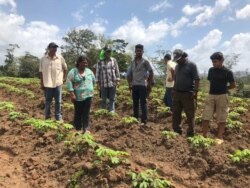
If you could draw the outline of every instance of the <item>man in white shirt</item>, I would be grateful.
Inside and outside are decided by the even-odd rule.
[[[45,119],[50,119],[51,117],[51,104],[53,97],[55,100],[55,119],[59,121],[62,120],[61,109],[62,91],[62,87],[63,83],[66,79],[67,73],[67,66],[63,57],[56,54],[58,46],[58,45],[53,42],[50,42],[47,48],[48,52],[42,57],[40,61],[39,72],[41,83],[41,87],[44,91],[45,97]]]
[[[171,56],[170,54],[166,54],[164,57],[164,62],[165,62],[167,66],[166,75],[166,89],[164,97],[164,102],[166,106],[170,107],[171,112],[172,110],[172,91],[174,84],[174,71],[176,64],[177,63],[171,60]]]

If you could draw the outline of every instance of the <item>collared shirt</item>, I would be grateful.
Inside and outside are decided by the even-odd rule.
[[[100,82],[102,88],[103,87],[115,87],[116,85],[116,81],[119,80],[120,80],[120,75],[118,65],[116,59],[111,57],[111,60],[109,61],[104,60],[97,63],[96,76],[96,82]]]
[[[95,77],[93,73],[89,68],[85,68],[84,76],[79,73],[78,68],[74,68],[72,69],[71,69],[67,76],[67,80],[66,83],[68,91],[72,91],[75,93],[77,102],[78,101],[82,101],[86,99],[87,98],[92,97],[94,93],[94,89]]]
[[[52,60],[51,57],[48,55],[43,56],[40,61],[39,72],[41,72],[43,76],[43,81],[44,87],[53,88],[54,88],[63,84],[63,74],[64,70],[67,70],[67,66],[65,61],[63,57],[58,55],[55,55]]]
[[[167,63],[166,79],[166,87],[171,88],[174,86],[174,78],[172,78],[172,76],[171,69],[175,70],[176,62],[169,60]],[[172,81],[167,81],[170,79],[172,79]]]
[[[142,59],[138,61],[134,60],[132,61],[131,65],[128,70],[127,75],[127,77],[132,77],[132,85],[137,85],[146,86],[147,84],[147,79],[149,75],[149,72],[152,71],[152,68],[149,62],[143,58]]]
[[[194,92],[195,82],[193,81],[201,79],[199,77],[197,66],[192,62],[187,59],[186,58],[186,62],[183,64],[177,64],[175,68],[175,76],[174,89],[175,91],[184,92]]]

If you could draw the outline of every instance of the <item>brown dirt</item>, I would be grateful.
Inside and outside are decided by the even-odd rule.
[[[91,130],[97,142],[113,149],[126,151],[130,154],[128,163],[109,169],[102,166],[100,169],[93,166],[93,162],[96,158],[93,150],[85,148],[82,154],[71,153],[65,150],[64,143],[55,141],[55,134],[51,131],[44,134],[38,134],[29,126],[25,126],[21,120],[13,122],[9,120],[8,112],[4,111],[0,111],[0,187],[8,188],[49,187],[67,187],[69,180],[74,173],[84,169],[85,173],[81,179],[81,187],[90,187],[96,188],[107,187],[126,188],[131,187],[131,183],[125,172],[130,170],[137,171],[148,169],[158,169],[158,173],[163,177],[171,181],[175,187],[182,188],[186,187],[191,188],[195,187],[199,188],[214,187],[244,188],[249,187],[250,181],[250,164],[240,165],[232,164],[227,155],[238,149],[250,148],[250,110],[242,118],[244,125],[244,129],[235,131],[231,131],[227,130],[225,141],[222,145],[216,145],[205,151],[198,151],[191,148],[185,136],[178,136],[174,141],[167,141],[162,138],[161,131],[166,130],[171,130],[171,116],[164,118],[157,118],[152,108],[149,112],[149,123],[147,128],[142,128],[138,125],[125,126],[120,123],[121,117],[129,115],[133,112],[121,104],[116,108],[120,118],[109,119],[103,118],[95,118],[91,113]],[[17,110],[28,114],[28,117],[43,118],[43,94],[38,85],[30,85],[28,88],[36,94],[36,99],[29,99],[23,95],[15,95],[0,88],[0,101],[11,101],[15,103]],[[63,112],[64,121],[71,123],[73,118],[73,111],[64,109]],[[93,101],[92,110],[96,110],[99,105],[97,96]],[[64,96],[63,101],[70,102],[69,97]],[[197,124],[196,132],[200,132],[200,126]]]

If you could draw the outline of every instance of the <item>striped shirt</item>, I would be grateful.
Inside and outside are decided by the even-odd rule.
[[[115,87],[116,85],[116,81],[119,80],[120,80],[120,75],[118,65],[116,59],[111,57],[111,60],[107,62],[108,61],[103,60],[103,61],[98,62],[96,72],[96,82],[99,82],[102,88],[103,87]]]

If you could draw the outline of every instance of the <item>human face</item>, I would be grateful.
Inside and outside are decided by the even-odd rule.
[[[49,54],[51,55],[55,55],[57,51],[57,47],[50,47],[49,50]]]
[[[79,61],[79,65],[78,69],[80,70],[84,70],[85,68],[88,64],[87,60],[86,59],[82,60],[80,63]]]
[[[134,50],[136,51],[135,52],[136,58],[142,58],[142,55],[144,51],[143,50],[143,49],[138,48]]]
[[[105,51],[106,58],[110,58],[111,54],[111,51]]]
[[[213,59],[215,60],[212,60],[213,67],[216,68],[221,68],[223,64],[223,60]]]

